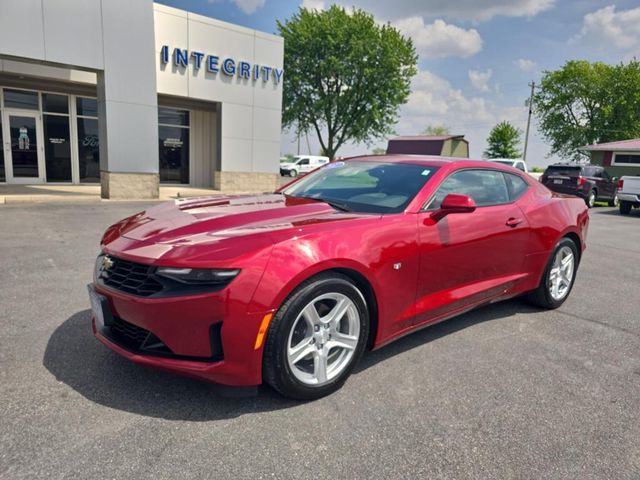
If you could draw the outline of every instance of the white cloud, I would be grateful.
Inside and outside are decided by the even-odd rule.
[[[265,0],[233,0],[236,5],[246,14],[252,14],[257,10],[265,5]]]
[[[358,7],[373,13],[381,18],[390,19],[397,19],[414,15],[435,17],[442,16],[459,20],[486,21],[496,16],[519,17],[532,17],[554,6],[555,0],[422,0],[418,1],[414,0],[338,0],[339,4]]]
[[[525,85],[521,100],[507,106],[498,105],[489,98],[474,96],[465,96],[461,90],[454,87],[449,81],[426,70],[421,70],[412,80],[412,92],[408,101],[401,109],[400,118],[394,129],[398,135],[419,134],[427,125],[446,125],[450,127],[453,134],[463,134],[470,143],[470,158],[480,158],[487,145],[486,140],[492,127],[505,119],[524,131],[528,112],[523,100],[529,95]],[[543,166],[558,160],[544,158],[549,149],[537,132],[534,122],[530,139],[527,163],[532,166]],[[373,146],[386,147],[386,141],[382,140],[375,145],[371,146],[349,143],[339,150],[339,155],[344,156],[368,154]],[[281,143],[282,153],[295,153],[297,149],[297,140],[293,131],[283,134]],[[314,133],[309,133],[309,142],[311,146],[308,152],[305,136],[301,140],[300,147],[302,153],[317,154],[321,149]]]
[[[321,11],[325,9],[325,5],[324,0],[303,0],[300,5],[301,7],[306,9],[311,10]]]
[[[398,134],[416,134],[422,131],[427,125],[446,125],[450,127],[453,134],[464,134],[470,142],[472,157],[479,158],[486,147],[486,139],[491,128],[500,121],[507,120],[523,130],[526,122],[527,110],[523,101],[521,105],[500,106],[489,99],[478,96],[467,96],[459,89],[453,87],[449,81],[426,70],[422,70],[414,78],[412,84],[412,91],[408,103],[402,107],[400,120],[396,128]]]
[[[487,92],[491,91],[488,83],[491,78],[492,74],[492,69],[487,69],[486,71],[472,70],[468,71],[469,80],[474,88],[482,92]]]
[[[447,23],[440,19],[436,20],[431,24],[425,24],[421,17],[414,16],[399,20],[393,24],[405,35],[411,37],[418,53],[427,58],[442,58],[452,56],[469,57],[479,52],[482,48],[482,39],[476,29],[467,30]]]
[[[531,60],[521,58],[519,59],[514,61],[514,64],[518,66],[518,68],[524,72],[530,72],[534,70],[537,66],[537,64]]]
[[[585,42],[604,46],[611,45],[623,50],[633,50],[640,49],[640,7],[627,10],[616,11],[615,5],[611,5],[588,14],[584,16],[582,29],[578,35],[572,39],[575,42]]]

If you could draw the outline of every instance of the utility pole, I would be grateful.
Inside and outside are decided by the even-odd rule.
[[[525,136],[525,141],[523,155],[523,161],[526,161],[526,159],[528,144],[530,128],[531,119],[533,106],[533,102],[535,86],[535,81],[533,81],[528,85],[531,87],[531,91],[529,103],[529,108],[528,117]]]
[[[309,155],[313,154],[311,152],[309,140],[308,136],[308,132],[305,132],[307,147],[308,151],[308,155]]]

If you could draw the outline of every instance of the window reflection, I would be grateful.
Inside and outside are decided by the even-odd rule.
[[[175,183],[188,184],[190,180],[189,163],[189,111],[176,109],[165,107],[159,107],[158,112],[159,134],[159,166],[160,182],[165,183]]]
[[[100,179],[99,150],[98,120],[91,118],[78,118],[78,146],[79,168],[79,178],[81,183],[98,183]]]

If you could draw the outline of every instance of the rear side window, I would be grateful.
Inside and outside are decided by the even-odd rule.
[[[581,167],[567,166],[550,166],[546,169],[545,174],[547,176],[559,175],[564,176],[579,176],[581,172]]]
[[[453,193],[467,195],[471,197],[479,207],[503,204],[510,202],[510,198],[506,180],[502,172],[491,170],[462,170],[451,175],[440,186],[427,209],[439,209],[443,199],[449,194]]]
[[[503,172],[506,182],[510,199],[512,201],[514,201],[521,197],[526,191],[528,189],[528,185],[525,180],[518,176],[508,173]]]

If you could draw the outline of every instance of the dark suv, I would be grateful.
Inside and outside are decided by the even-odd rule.
[[[577,164],[555,164],[548,167],[539,180],[548,188],[553,191],[560,193],[576,195],[584,199],[588,207],[591,208],[596,200],[602,200],[607,201],[610,206],[617,206],[618,202],[617,195],[617,178],[609,175],[602,166]]]

